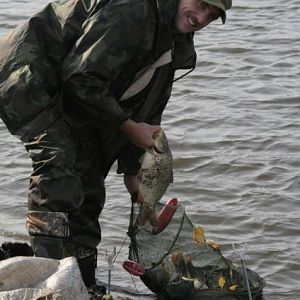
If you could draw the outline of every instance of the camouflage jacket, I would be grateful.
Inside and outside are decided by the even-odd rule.
[[[172,34],[172,25],[177,6],[177,0],[69,0],[69,1],[49,3],[43,10],[32,17],[25,23],[10,32],[0,40],[0,115],[10,132],[26,142],[39,133],[64,113],[71,116],[77,122],[93,122],[113,144],[117,138],[118,128],[125,119],[130,117],[136,120],[159,124],[162,112],[169,98],[175,69],[183,68],[193,68],[196,60],[192,34]],[[137,72],[154,61],[168,49],[172,49],[172,63],[159,69],[150,83],[133,101],[119,101],[122,94],[131,84]]]

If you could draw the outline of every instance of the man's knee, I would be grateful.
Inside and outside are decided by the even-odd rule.
[[[36,235],[47,236],[66,239],[69,238],[69,226],[68,215],[67,213],[59,212],[35,211],[29,210],[27,214],[26,226],[29,234],[34,236]]]

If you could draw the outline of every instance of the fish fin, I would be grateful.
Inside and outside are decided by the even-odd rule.
[[[139,163],[142,163],[143,159],[144,159],[145,153],[141,155],[139,159]]]
[[[137,202],[142,204],[144,201],[144,195],[140,192],[138,192],[137,201]]]
[[[142,167],[140,167],[137,174],[137,177],[139,180],[141,182],[143,178],[144,170]]]

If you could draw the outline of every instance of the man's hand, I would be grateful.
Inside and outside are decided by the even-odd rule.
[[[129,119],[124,122],[120,128],[121,131],[125,133],[134,145],[141,148],[145,148],[154,146],[153,134],[156,132],[161,130],[161,127],[158,125],[150,125],[146,123],[137,123],[130,119]]]

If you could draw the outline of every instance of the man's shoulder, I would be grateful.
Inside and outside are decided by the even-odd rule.
[[[108,1],[107,5],[108,5],[110,14],[115,15],[117,12],[120,18],[122,15],[122,17],[129,22],[132,21],[139,21],[149,18],[150,14],[152,18],[156,12],[156,1],[152,0],[115,0],[113,1]]]

